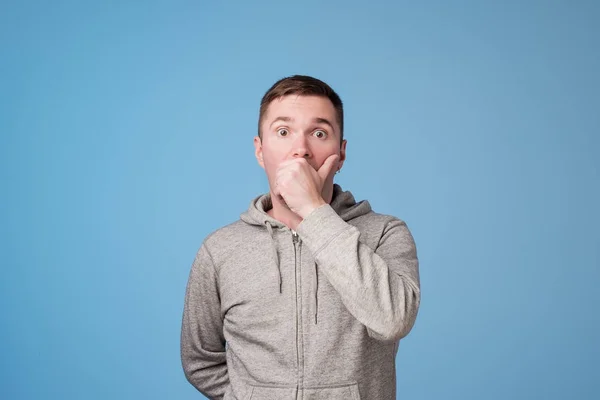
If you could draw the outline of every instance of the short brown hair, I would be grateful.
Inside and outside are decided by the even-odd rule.
[[[328,85],[319,79],[303,75],[296,75],[283,78],[276,82],[265,94],[261,100],[258,125],[258,135],[262,140],[261,129],[262,120],[270,103],[276,99],[292,94],[310,96],[309,95],[326,97],[331,101],[336,111],[337,121],[340,127],[340,145],[343,139],[343,104],[341,99],[335,91]]]

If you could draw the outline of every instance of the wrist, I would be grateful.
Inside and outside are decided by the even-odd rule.
[[[305,218],[315,210],[320,207],[326,204],[327,204],[323,199],[319,199],[321,200],[316,201],[305,207],[301,210],[299,214],[303,219]]]

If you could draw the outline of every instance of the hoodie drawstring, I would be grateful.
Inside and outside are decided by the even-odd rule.
[[[277,270],[279,282],[279,292],[282,293],[282,279],[279,258],[278,253],[276,247],[273,230],[273,228],[270,222],[266,221],[264,222],[270,235],[271,239],[271,244],[272,252],[274,260]]]
[[[314,289],[314,299],[315,319],[315,324],[317,324],[318,310],[318,267],[316,261],[314,263],[314,280],[315,284]]]
[[[273,228],[272,224],[268,221],[263,221],[269,233],[271,240],[271,246],[273,258],[276,266],[279,282],[279,290],[282,294],[282,283],[281,268],[279,260],[279,256],[277,250],[275,241]],[[315,313],[314,315],[315,319],[315,324],[319,323],[318,322],[318,266],[315,260],[314,265],[314,294],[313,301]]]

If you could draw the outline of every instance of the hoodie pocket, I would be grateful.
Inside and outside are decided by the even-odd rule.
[[[297,387],[282,387],[278,386],[256,385],[250,385],[251,389],[247,400],[296,400],[297,394]]]
[[[303,399],[306,400],[360,400],[360,396],[357,382],[349,382],[349,383],[329,385],[325,385],[314,387],[309,387],[304,389],[304,394]]]

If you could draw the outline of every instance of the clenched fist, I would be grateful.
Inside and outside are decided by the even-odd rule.
[[[305,158],[296,158],[282,162],[279,166],[276,173],[275,186],[273,190],[275,196],[279,196],[286,204],[291,211],[303,218],[315,209],[325,204],[327,204],[323,197],[323,190],[326,183],[331,182],[334,175],[338,168],[339,155],[333,154],[327,158],[321,167],[317,170],[311,166]]]

